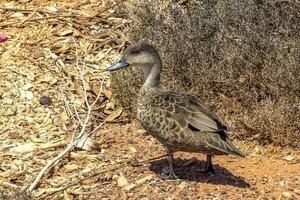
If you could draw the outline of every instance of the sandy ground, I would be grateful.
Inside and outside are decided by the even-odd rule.
[[[77,59],[84,59],[86,71],[85,80],[91,87],[87,97],[92,100],[99,89],[99,84],[96,88],[94,84],[109,77],[102,70],[115,59],[121,50],[123,43],[112,35],[109,30],[120,26],[124,23],[123,19],[113,17],[110,8],[111,3],[105,3],[101,1],[87,1],[83,3],[76,1],[38,1],[40,2],[26,1],[3,1],[3,7],[12,7],[12,10],[0,10],[0,34],[8,35],[8,40],[0,44],[0,161],[0,199],[18,199],[14,195],[4,198],[3,191],[13,190],[17,191],[30,185],[40,170],[65,147],[70,140],[76,118],[74,113],[67,112],[67,108],[76,107],[80,116],[86,115],[83,97],[77,79],[76,65]],[[161,145],[150,136],[147,136],[136,121],[128,121],[125,112],[119,118],[120,112],[112,122],[104,124],[92,138],[100,148],[89,151],[77,149],[62,159],[55,167],[48,171],[34,191],[35,198],[44,199],[149,199],[300,199],[300,150],[270,146],[261,146],[257,144],[240,141],[234,141],[238,147],[250,155],[243,159],[230,156],[223,156],[212,158],[216,174],[202,174],[205,162],[205,155],[179,152],[175,154],[175,171],[180,178],[176,180],[163,179],[162,172],[167,171],[165,157],[148,161],[166,154]],[[105,90],[91,117],[93,122],[87,131],[92,130],[104,120],[118,109],[111,99],[108,79],[105,83]],[[39,98],[45,95],[52,99],[52,105],[42,105]],[[97,176],[88,177],[94,172],[99,172]],[[62,13],[68,17],[61,17]],[[66,106],[66,102],[71,104]]]
[[[257,155],[257,145],[252,143],[236,142],[237,146],[250,154],[247,158],[242,159],[230,156],[220,156],[213,159],[216,175],[212,174],[201,174],[205,164],[205,156],[201,154],[192,153],[175,153],[175,160],[176,172],[179,176],[179,180],[165,180],[162,176],[162,171],[167,165],[167,160],[164,158],[149,162],[143,165],[129,166],[114,172],[114,174],[123,174],[130,183],[147,176],[154,175],[152,179],[147,184],[139,186],[130,191],[122,190],[119,188],[117,182],[113,182],[105,187],[93,197],[96,199],[101,196],[111,192],[113,197],[119,198],[140,199],[285,199],[295,199],[299,198],[300,178],[299,170],[300,166],[299,160],[286,161],[282,148],[270,146],[263,147],[263,153]],[[136,160],[145,160],[160,156],[165,154],[164,150],[161,145],[154,140],[151,136],[145,136],[137,123],[134,123],[121,125],[117,124],[107,126],[109,130],[105,136],[112,138],[113,143],[109,143],[107,150],[108,156],[112,153],[111,157],[118,156],[126,156],[128,151],[133,147],[137,150]],[[295,154],[298,152],[288,152]]]

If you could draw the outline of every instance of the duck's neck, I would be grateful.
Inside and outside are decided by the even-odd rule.
[[[161,61],[151,65],[149,65],[142,67],[143,72],[144,76],[144,82],[143,87],[148,87],[146,86],[154,87],[158,87],[160,82],[161,64],[162,66]]]

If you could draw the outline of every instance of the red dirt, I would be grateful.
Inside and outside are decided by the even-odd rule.
[[[265,151],[262,155],[250,156],[246,158],[238,158],[231,156],[220,156],[213,159],[216,175],[210,174],[205,175],[201,173],[205,163],[205,156],[201,154],[180,152],[175,154],[175,171],[180,178],[177,180],[167,180],[161,178],[161,172],[163,167],[167,165],[167,160],[163,158],[142,165],[134,166],[128,166],[113,173],[118,175],[122,173],[130,183],[149,175],[154,174],[155,178],[146,184],[140,185],[130,191],[122,190],[114,180],[100,191],[96,191],[91,197],[91,199],[108,196],[113,199],[121,198],[138,199],[282,199],[287,198],[292,199],[296,199],[300,198],[299,194],[300,184],[300,176],[299,172],[300,166],[299,160],[286,161],[282,159],[286,154],[299,155],[299,151],[285,150],[281,148],[269,146],[265,147]],[[137,149],[136,155],[136,160],[145,160],[165,154],[164,150],[161,145],[150,136],[145,136],[139,128],[138,122],[124,125],[114,124],[106,125],[105,138],[112,138],[108,144],[103,144],[106,149],[106,156],[110,159],[114,157],[123,158],[127,154],[129,147],[133,147]],[[255,144],[236,142],[237,146],[243,150],[251,154],[254,150]]]

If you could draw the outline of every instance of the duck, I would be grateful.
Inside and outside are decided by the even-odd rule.
[[[208,108],[200,98],[189,94],[165,89],[160,84],[160,77],[162,70],[162,60],[156,48],[152,44],[141,42],[132,44],[126,48],[120,60],[116,63],[106,68],[106,71],[112,72],[129,67],[135,67],[140,68],[143,73],[144,80],[137,96],[137,118],[141,125],[146,131],[150,135],[160,142],[164,147],[168,156],[169,179],[174,179],[178,178],[174,172],[173,163],[173,154],[178,151],[187,152],[194,152],[206,154],[206,164],[203,173],[215,173],[212,163],[212,157],[216,155],[232,155],[245,158],[245,154],[236,147],[228,137],[227,132],[234,130],[223,122],[224,121]]]

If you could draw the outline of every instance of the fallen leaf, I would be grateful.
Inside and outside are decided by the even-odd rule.
[[[137,186],[138,185],[143,184],[152,179],[156,176],[153,175],[149,175],[145,177],[136,181]]]
[[[262,146],[257,146],[259,145],[255,146],[254,152],[253,153],[254,155],[258,155],[262,154],[264,150]]]
[[[60,114],[60,119],[61,117],[62,121],[67,122],[69,120],[69,116],[68,116],[67,112],[63,112]]]
[[[290,155],[286,156],[282,158],[287,161],[291,161],[294,160],[294,156]]]
[[[30,83],[25,84],[22,88],[24,90],[30,90],[28,89],[32,88],[32,84]]]
[[[118,186],[123,187],[129,185],[129,184],[126,178],[125,178],[123,174],[119,174],[121,175],[117,178],[117,182]]]
[[[148,176],[147,176],[143,178],[136,181],[134,182],[136,183],[132,183],[124,186],[123,189],[128,191],[134,188],[135,187],[143,184],[154,178],[154,175],[150,175]]]
[[[68,173],[75,171],[79,168],[78,165],[74,164],[68,164],[64,166],[64,170],[67,174]]]
[[[12,18],[23,18],[24,16],[24,14],[20,12],[16,12],[12,14],[9,16]]]
[[[136,148],[131,146],[130,148],[129,146],[129,151],[132,153],[136,153],[137,152]]]
[[[107,99],[111,99],[112,95],[112,92],[110,90],[104,89],[103,91],[105,96]]]
[[[135,186],[136,188],[136,184],[132,183],[130,184],[125,186],[123,189],[128,191],[134,188]]]
[[[46,9],[51,12],[55,13],[59,12],[59,8],[58,7],[50,6],[46,6]]]
[[[110,171],[108,172],[107,172],[103,178],[103,180],[107,181],[111,181],[113,177],[113,173]]]
[[[109,122],[113,121],[121,115],[123,110],[124,109],[121,108],[117,109],[110,114],[106,119],[107,122]]]
[[[38,59],[45,56],[44,52],[41,50],[35,50],[37,51],[33,52],[33,57],[34,59]]]
[[[67,30],[66,30],[59,33],[60,36],[64,36],[69,35],[73,33],[73,30],[71,29]]]
[[[75,146],[80,149],[86,150],[87,151],[91,151],[100,149],[100,147],[98,143],[94,140],[87,136],[83,136],[78,142]]]
[[[185,182],[183,182],[179,184],[178,187],[181,191],[182,190],[187,186],[187,183]]]
[[[84,17],[89,17],[90,18],[95,17],[99,14],[98,10],[90,9],[84,9],[86,10],[82,10],[81,13]]]
[[[32,152],[32,151],[36,150],[37,147],[36,146],[34,143],[25,143],[27,144],[22,144],[13,148],[10,149],[11,152],[22,153]]]
[[[91,89],[94,94],[97,95],[100,93],[101,87],[98,83],[94,83],[93,85],[92,83]]]

